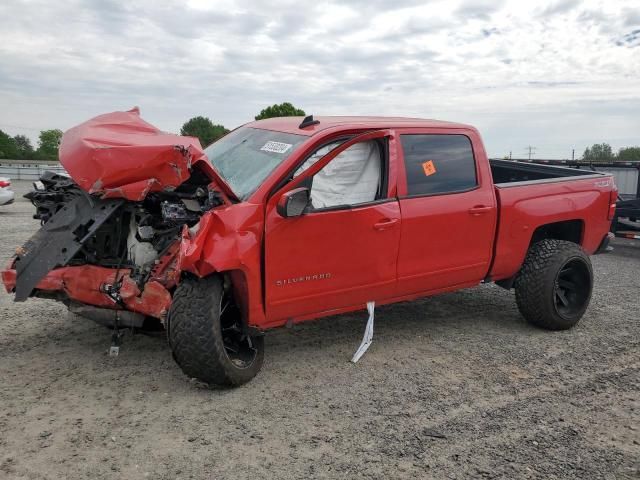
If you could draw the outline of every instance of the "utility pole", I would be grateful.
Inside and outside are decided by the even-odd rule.
[[[575,157],[575,149],[572,149],[572,162],[574,161]]]
[[[510,151],[509,156],[509,160],[512,160],[512,151]]]
[[[534,154],[536,149],[536,147],[531,146],[527,146],[529,147],[526,147],[528,151],[528,160],[531,161],[532,154]]]

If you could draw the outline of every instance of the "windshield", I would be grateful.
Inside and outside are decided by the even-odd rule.
[[[306,136],[253,128],[249,127],[241,127],[212,144],[204,150],[206,155],[216,170],[220,173],[239,199],[244,200],[253,193],[274,169],[290,156],[297,146],[307,139]]]

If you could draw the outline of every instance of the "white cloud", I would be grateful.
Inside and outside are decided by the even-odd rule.
[[[147,0],[72,1],[59,3],[6,0],[0,6],[0,16],[11,19],[0,32],[0,130],[37,136],[38,128],[67,128],[95,114],[140,105],[144,117],[162,128],[175,131],[189,117],[202,114],[231,128],[250,120],[263,106],[287,100],[314,114],[380,114],[430,117],[476,124],[483,134],[491,155],[522,154],[526,145],[538,145],[539,156],[568,156],[572,147],[581,152],[588,143],[607,141],[616,147],[640,143],[640,43],[637,1],[567,0],[539,2],[464,0],[457,3],[440,0],[317,2],[278,0],[269,2],[192,0],[188,4]]]

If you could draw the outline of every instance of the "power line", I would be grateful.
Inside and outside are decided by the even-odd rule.
[[[537,147],[531,146],[530,145],[525,148],[528,150],[528,158],[530,161],[533,153],[534,155],[536,148]]]

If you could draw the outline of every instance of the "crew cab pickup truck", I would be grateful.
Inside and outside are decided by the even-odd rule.
[[[264,362],[264,331],[275,327],[364,308],[369,303],[388,304],[494,282],[508,289],[513,287],[520,312],[531,324],[553,330],[570,328],[582,318],[591,298],[593,276],[589,255],[606,250],[618,192],[609,174],[488,159],[478,131],[470,126],[439,121],[404,118],[361,117],[275,118],[245,124],[203,150],[197,139],[164,133],[141,119],[137,110],[101,115],[64,133],[59,159],[71,177],[46,173],[28,195],[43,226],[16,254],[2,274],[3,283],[19,302],[33,296],[61,300],[74,312],[114,327],[139,327],[151,318],[163,323],[175,360],[186,374],[209,384],[239,385],[255,377]]]

